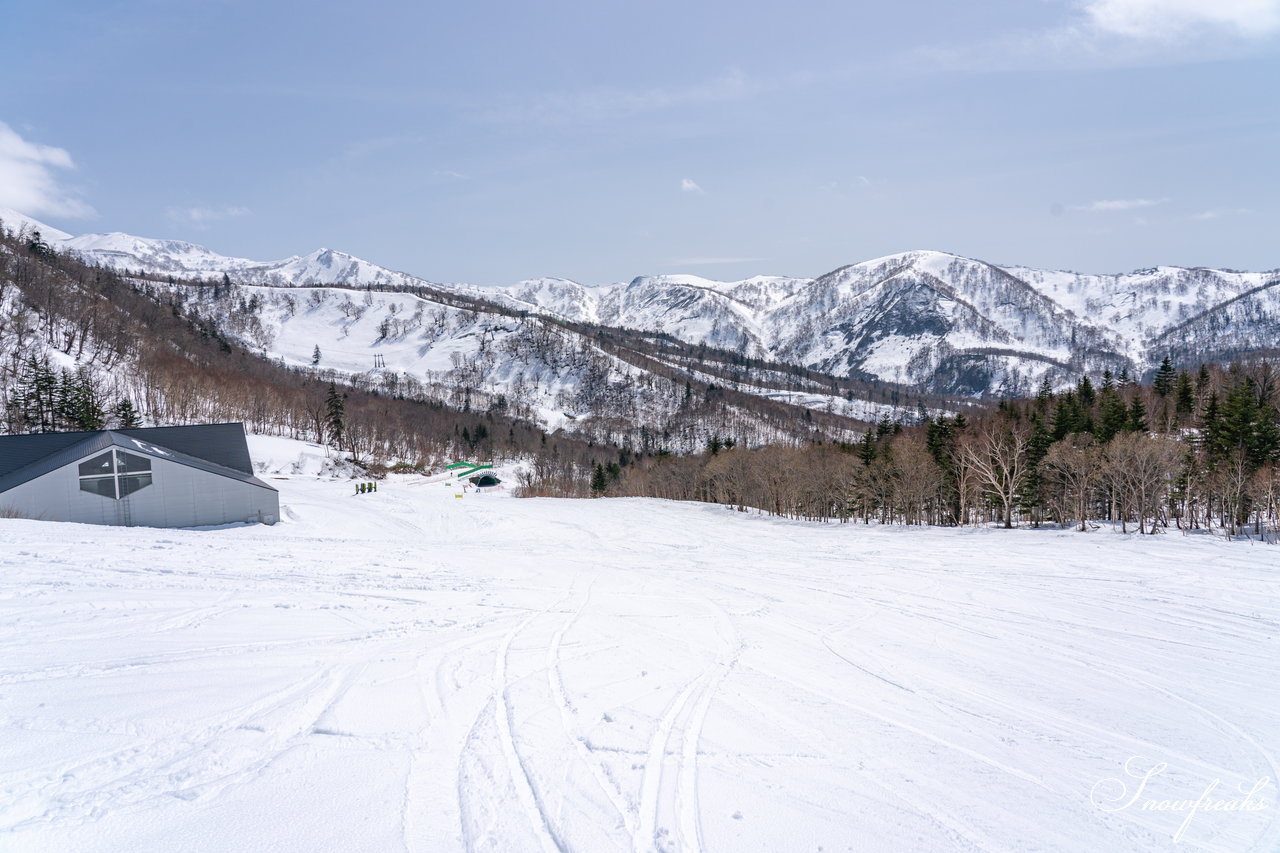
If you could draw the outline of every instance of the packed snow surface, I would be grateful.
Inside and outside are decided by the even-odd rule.
[[[0,851],[375,851],[508,850],[909,851],[1275,851],[1280,842],[1275,783],[1280,735],[1280,654],[1276,548],[1207,539],[1094,532],[896,529],[783,521],[714,506],[635,499],[517,500],[422,479],[387,480],[376,494],[355,495],[351,482],[298,473],[281,480],[282,523],[206,530],[121,529],[0,518]],[[270,451],[285,470],[321,469],[323,454]],[[1231,811],[1185,811],[1217,779],[1212,798],[1251,803]]]

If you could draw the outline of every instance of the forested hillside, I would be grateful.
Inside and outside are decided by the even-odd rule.
[[[222,332],[212,316],[186,304],[181,292],[137,281],[57,252],[33,233],[0,236],[0,423],[7,432],[90,429],[144,422],[150,424],[243,421],[254,431],[330,443],[368,466],[391,460],[427,465],[450,455],[503,456],[526,454],[549,448],[570,462],[587,460],[587,444],[565,436],[550,438],[536,425],[494,409],[465,411],[362,383],[343,383],[316,371],[294,369],[255,354]]]
[[[859,411],[865,417],[946,407],[944,398],[912,397],[896,387],[849,381],[648,334],[540,318],[469,295],[416,286],[411,292],[333,287],[275,288],[236,285],[224,276],[210,281],[134,275],[95,265],[44,240],[35,229],[0,233],[0,426],[7,432],[90,429],[116,425],[244,421],[253,431],[331,443],[364,465],[431,465],[449,457],[540,458],[539,469],[566,491],[585,483],[593,464],[625,466],[649,456],[695,450],[720,434],[751,445],[849,439],[862,433],[865,423],[832,405],[815,407],[814,398],[846,403],[856,394],[884,396],[887,403]]]
[[[1004,401],[992,412],[925,418],[909,427],[886,419],[856,442],[790,447],[741,448],[714,441],[701,454],[652,460],[622,473],[598,469],[592,481],[595,495],[643,495],[723,503],[740,509],[755,508],[774,514],[809,519],[954,526],[976,524],[1077,526],[1082,531],[1106,522],[1144,533],[1209,530],[1276,541],[1280,502],[1280,374],[1266,361],[1176,371],[1166,358],[1149,386],[1106,372],[1099,386],[1084,376],[1073,389],[1055,393],[1047,382],[1033,399]]]

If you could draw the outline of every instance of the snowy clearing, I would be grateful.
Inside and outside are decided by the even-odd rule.
[[[195,531],[103,528],[0,518],[0,851],[801,850],[1275,851],[1280,842],[1275,783],[1280,737],[1279,549],[1213,540],[1062,532],[868,528],[781,521],[705,505],[643,500],[521,500],[401,479],[357,498],[348,480],[281,479],[282,524]],[[1235,811],[1142,808],[1145,801],[1196,800],[1216,778],[1215,799],[1253,800]]]

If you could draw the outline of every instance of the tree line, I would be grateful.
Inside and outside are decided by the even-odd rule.
[[[600,459],[574,491],[579,494],[641,496],[707,501],[799,519],[910,525],[969,525],[1090,527],[1110,523],[1122,531],[1204,530],[1276,540],[1280,508],[1280,419],[1277,371],[1267,362],[1177,371],[1166,358],[1149,383],[1140,385],[1127,376],[1104,373],[1099,384],[1084,376],[1073,388],[1055,391],[1046,382],[1034,398],[1002,401],[992,410],[938,417],[924,415],[911,424],[884,419],[858,441],[746,447],[715,438],[702,453],[681,457],[663,456],[612,469]]]

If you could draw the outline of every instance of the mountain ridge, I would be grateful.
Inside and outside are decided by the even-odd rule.
[[[51,244],[115,269],[206,279],[225,275],[237,283],[281,287],[329,285],[385,289],[428,287],[495,302],[510,310],[548,315],[561,320],[664,333],[693,344],[703,344],[837,375],[914,384],[930,392],[987,395],[1025,393],[1044,380],[1063,385],[1081,374],[1123,369],[1139,375],[1153,368],[1164,352],[1186,363],[1211,353],[1265,350],[1273,330],[1280,330],[1280,271],[1251,272],[1195,267],[1162,266],[1115,274],[1094,274],[997,264],[936,250],[911,250],[845,265],[813,278],[759,275],[736,281],[720,281],[690,274],[641,275],[617,284],[590,286],[563,277],[541,277],[498,288],[439,283],[327,248],[272,262],[225,256],[188,241],[144,238],[118,232],[72,236],[15,212],[0,210],[0,221],[39,230]]]

